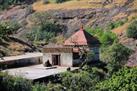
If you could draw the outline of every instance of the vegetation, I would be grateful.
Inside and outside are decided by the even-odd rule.
[[[60,26],[51,22],[47,22],[43,24],[45,25],[42,27],[36,27],[32,28],[33,30],[25,36],[29,39],[29,40],[35,42],[33,43],[40,42],[47,43],[56,36],[57,36],[58,33],[62,32],[60,28],[58,27]]]
[[[32,82],[22,78],[17,77],[13,77],[6,74],[0,73],[0,91],[118,91],[116,90],[123,91],[136,91],[137,89],[137,81],[136,83],[137,77],[137,68],[126,68],[124,67],[128,59],[128,58],[132,52],[133,51],[119,43],[117,36],[113,33],[114,32],[109,31],[120,26],[124,24],[127,21],[116,21],[118,22],[113,22],[109,24],[106,31],[100,28],[96,28],[94,29],[88,28],[87,31],[91,34],[97,37],[101,43],[101,49],[100,54],[101,60],[100,64],[93,65],[86,63],[86,65],[80,69],[74,72],[67,72],[60,75],[56,78],[53,80],[57,80],[55,82],[43,83],[44,84],[37,83],[33,84]],[[29,18],[29,23],[33,25],[29,28],[30,32],[25,35],[28,39],[28,40],[33,42],[34,43],[48,43],[52,41],[61,42],[64,40],[62,34],[63,30],[63,26],[57,23],[56,24],[56,20],[51,20],[52,16],[52,14],[43,12],[36,12],[38,13],[33,13]],[[7,21],[9,22],[0,22],[0,38],[2,39],[16,32],[20,27],[20,26],[17,22],[11,21]],[[130,38],[137,38],[137,26],[136,28],[137,21],[134,21],[129,27],[127,31],[127,36]],[[19,4],[25,1],[23,0],[4,0],[0,6],[1,10],[2,9],[8,8],[10,4],[11,5]],[[61,3],[69,0],[43,0],[47,3]],[[90,53],[88,54],[87,55],[87,60],[91,59],[94,54]]]
[[[14,33],[16,33],[16,32],[20,27],[20,25],[15,21],[4,21],[0,22],[0,38],[5,37]]]
[[[0,91],[31,91],[31,87],[32,83],[29,81],[22,78],[17,77],[15,78],[6,74],[7,73],[0,73]]]
[[[133,51],[126,47],[119,43],[118,44],[117,36],[113,33],[110,31],[102,31],[102,29],[96,27],[96,31],[92,29],[87,29],[88,32],[97,37],[98,37],[102,44],[101,49],[100,56],[101,54],[101,63],[104,63],[105,65],[102,64],[98,66],[96,65],[92,66],[87,63],[86,64],[86,65],[77,71],[73,72],[67,72],[60,75],[55,79],[57,81],[44,84],[38,84],[40,83],[32,84],[31,82],[21,78],[15,78],[7,75],[1,76],[0,84],[1,86],[0,90],[9,91],[58,91],[92,91],[90,90],[97,91],[111,91],[124,90],[126,89],[136,91],[137,88],[136,83],[136,74],[137,69],[135,68],[123,68],[123,67],[127,61],[129,56],[132,52]],[[33,41],[48,41],[53,37],[57,35],[56,34],[60,32],[60,30],[57,24],[52,21],[46,20],[42,20],[38,22],[34,22],[35,27],[32,32],[28,34],[28,38]],[[87,59],[90,59],[91,54],[89,54]],[[41,19],[39,18],[33,18],[34,20],[35,21],[35,19]],[[46,36],[46,39],[50,39],[48,40],[44,40]],[[12,32],[14,29],[16,28],[12,28]],[[12,86],[12,89],[8,89],[11,88]]]
[[[107,69],[110,71],[107,71],[111,74],[114,72],[118,71],[118,70],[126,64],[129,56],[131,55],[132,51],[132,50],[126,47],[121,44],[117,43],[114,43],[114,44],[106,48],[102,48],[101,51],[100,56],[101,54],[101,61],[105,62],[106,64],[107,62]]]
[[[35,27],[31,27],[31,32],[27,33],[26,36],[29,40],[34,42],[35,43],[41,42],[46,43],[47,43],[56,37],[57,35],[62,33],[63,32],[62,28],[63,29],[61,25],[57,24],[52,20],[48,19],[53,16],[50,15],[50,14],[42,12],[43,13],[35,13],[30,17],[30,21],[34,24],[33,25],[31,25]]]
[[[5,9],[9,7],[11,5],[20,4],[26,1],[24,0],[0,0],[0,9]]]
[[[3,91],[76,91],[74,90],[81,91],[92,91],[90,90],[97,91],[118,91],[116,90],[123,91],[136,91],[137,89],[137,81],[136,83],[137,77],[137,68],[121,68],[118,72],[114,73],[113,74],[110,78],[105,79],[105,77],[104,72],[99,70],[98,68],[94,68],[88,67],[89,68],[84,68],[84,70],[83,71],[75,72],[72,73],[72,72],[63,73],[60,77],[61,77],[61,83],[55,84],[54,83],[42,84],[39,83],[33,84],[29,81],[22,78],[16,78],[9,76],[6,74],[0,73],[0,90]]]
[[[97,91],[136,91],[137,89],[137,80],[136,82],[137,78],[137,68],[123,68],[117,72],[116,73],[112,75],[112,77],[107,80],[103,80],[105,81],[99,83],[96,85],[97,89]]]
[[[128,38],[132,38],[137,39],[137,20],[136,20],[130,24],[126,32]]]
[[[77,73],[71,74],[73,73],[68,73],[64,74],[64,76],[62,78],[62,82],[63,86],[65,86],[68,91],[77,91],[75,90],[80,91],[91,91],[92,89],[93,84],[94,86],[94,82],[92,81],[95,81],[91,79],[89,75],[91,75],[89,73],[85,72],[79,72],[81,73]]]
[[[107,30],[112,30],[121,26],[126,23],[124,22],[127,22],[127,19],[123,20],[112,22],[109,24],[107,28],[109,29]]]
[[[88,27],[87,32],[88,32],[92,35],[96,36],[98,38],[102,45],[106,46],[107,45],[112,45],[116,40],[117,42],[117,36],[113,33],[110,31],[104,31],[100,28],[93,29],[89,28]]]
[[[0,57],[7,55],[9,51],[8,48],[1,48],[1,46],[2,46],[6,47],[8,44],[7,40],[9,39],[9,36],[15,33],[16,33],[16,31],[20,28],[20,24],[19,24],[15,21],[1,21],[0,24]]]

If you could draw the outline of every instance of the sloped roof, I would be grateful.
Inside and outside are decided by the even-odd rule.
[[[43,52],[46,53],[72,53],[73,49],[71,48],[60,47],[56,47],[54,48],[50,47],[48,48],[44,48]]]
[[[100,44],[100,43],[98,39],[94,37],[83,29],[82,27],[80,30],[75,33],[65,41],[64,45],[68,46],[66,45],[70,46],[69,45],[71,46],[72,45],[79,45],[77,46],[84,45],[89,45]]]

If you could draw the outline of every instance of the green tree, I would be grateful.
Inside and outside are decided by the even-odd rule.
[[[127,37],[129,38],[133,38],[137,39],[137,20],[136,20],[130,24],[126,32]]]
[[[102,47],[101,54],[101,60],[106,63],[107,63],[107,67],[110,73],[112,73],[116,71],[120,68],[126,63],[128,58],[132,52],[132,50],[126,47],[121,44],[117,43],[114,43],[113,45],[103,49]]]

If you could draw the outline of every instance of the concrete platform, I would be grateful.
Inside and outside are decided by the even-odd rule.
[[[34,58],[38,57],[42,57],[43,55],[43,53],[40,53],[36,52],[34,53],[26,53],[23,55],[14,56],[4,57],[1,59],[0,57],[0,63],[5,62],[9,62],[22,59]]]
[[[46,77],[57,74],[64,72],[68,71],[67,70],[67,67],[58,67],[51,69],[48,68],[43,66],[42,64],[38,65],[37,65],[25,67],[17,68],[4,70],[1,72],[8,72],[9,75],[17,76],[32,80],[35,80]],[[75,68],[71,68],[71,70],[74,70],[79,68],[77,67],[73,67]]]

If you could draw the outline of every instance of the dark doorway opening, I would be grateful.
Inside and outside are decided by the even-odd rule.
[[[60,67],[61,64],[60,55],[52,55],[52,65],[59,65]]]

